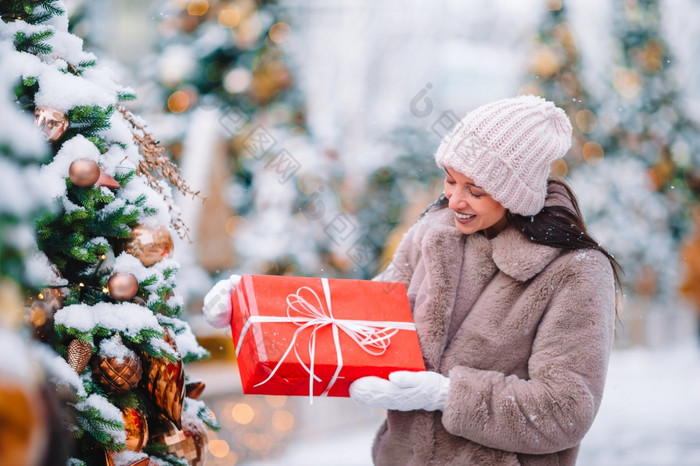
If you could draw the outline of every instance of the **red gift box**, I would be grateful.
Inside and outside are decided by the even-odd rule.
[[[244,275],[232,296],[233,314],[231,326],[244,394],[337,396],[348,397],[350,384],[358,378],[371,375],[387,378],[390,373],[399,370],[423,371],[425,368],[404,283],[356,280],[257,275]]]

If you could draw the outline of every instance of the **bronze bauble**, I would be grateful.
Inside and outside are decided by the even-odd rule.
[[[125,423],[126,437],[126,449],[134,451],[142,451],[146,444],[148,443],[149,435],[148,425],[145,416],[141,410],[131,407],[127,407],[122,410],[122,415]]]
[[[207,442],[206,430],[190,426],[181,430],[167,419],[160,418],[151,436],[151,443],[157,443],[167,446],[168,453],[185,460],[192,466],[199,466],[203,464],[205,455],[205,446]]]
[[[169,419],[179,428],[181,424],[181,414],[185,396],[185,375],[182,360],[179,356],[177,362],[172,362],[166,359],[155,358],[143,353],[143,357],[145,373],[141,383],[146,389],[150,397]],[[165,340],[176,350],[174,339],[169,330],[165,329],[166,336]]]
[[[125,243],[124,250],[128,253],[138,258],[144,266],[151,266],[165,258],[171,257],[174,249],[174,244],[171,235],[166,227],[149,227],[141,225],[137,225],[132,229],[130,238]]]
[[[105,466],[116,466],[118,463],[120,466],[124,466],[124,461],[118,457],[121,452],[115,452],[105,451]],[[139,459],[134,462],[129,463],[127,466],[148,466],[153,463],[150,462],[150,459],[147,455],[147,457]]]
[[[96,161],[85,159],[79,159],[72,162],[69,168],[69,177],[73,184],[80,187],[89,187],[94,185],[98,180],[100,176],[100,168]]]
[[[138,281],[135,276],[129,273],[116,273],[110,277],[107,285],[110,296],[119,301],[128,301],[133,299],[136,295],[138,291]]]
[[[51,107],[37,107],[35,110],[35,123],[42,131],[45,138],[49,141],[56,141],[62,137],[69,125],[68,117],[61,111]]]
[[[142,376],[142,364],[138,357],[134,354],[121,358],[95,356],[92,360],[91,365],[93,373],[93,380],[109,393],[118,393],[127,391],[137,386]]]

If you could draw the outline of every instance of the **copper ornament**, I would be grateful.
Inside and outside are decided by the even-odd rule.
[[[185,375],[182,360],[179,356],[177,362],[172,362],[166,359],[155,358],[144,353],[143,358],[145,369],[145,375],[141,382],[152,399],[163,412],[177,427],[181,427],[181,414],[185,396]],[[165,340],[176,350],[174,339],[169,330],[165,328],[166,332]]]
[[[114,458],[119,456],[120,452],[115,452],[105,451],[105,462],[106,466],[116,466],[116,464],[123,466],[124,463],[120,458]],[[128,466],[149,466],[150,462],[150,457],[146,456],[145,458],[142,458],[128,464]]]
[[[109,175],[101,168],[99,176],[95,184],[98,186],[102,186],[113,189],[119,189],[121,186],[113,177]]]
[[[141,410],[131,407],[127,407],[122,410],[122,416],[125,422],[126,438],[126,449],[134,451],[142,451],[145,446],[148,442],[149,436],[148,424],[145,416]]]
[[[129,273],[116,273],[110,277],[107,285],[110,296],[119,301],[128,301],[134,298],[138,291],[138,281],[134,275]]]
[[[48,341],[54,330],[54,315],[56,311],[62,308],[65,298],[62,294],[59,289],[51,288],[45,288],[40,291],[36,299],[33,300],[29,306],[28,313],[29,320],[34,328],[35,334],[43,341]]]
[[[137,225],[132,229],[130,239],[126,241],[124,248],[126,252],[138,258],[144,266],[151,266],[165,258],[172,256],[174,249],[174,244],[171,236],[167,228],[162,226],[154,228],[141,225]]]
[[[193,399],[198,399],[201,395],[205,387],[205,383],[202,381],[194,381],[186,384],[186,397]]]
[[[92,346],[90,343],[77,339],[73,339],[68,346],[67,360],[70,366],[75,370],[77,374],[81,374],[87,365],[92,355]]]
[[[100,176],[100,168],[96,161],[85,159],[79,159],[71,162],[69,169],[69,176],[74,185],[81,187],[89,187],[94,185],[98,180]]]
[[[62,137],[69,125],[68,117],[60,110],[50,107],[37,107],[35,110],[35,125],[40,128],[48,141],[56,141]]]
[[[136,355],[131,355],[123,358],[105,357],[98,356],[92,359],[91,365],[93,373],[93,380],[109,392],[116,393],[128,391],[138,385],[143,373],[141,361]]]
[[[180,430],[173,423],[166,419],[161,418],[158,423],[157,427],[151,437],[151,442],[161,444],[166,446],[169,453],[188,462],[192,466],[199,466],[203,464],[205,455],[205,446],[207,442],[207,436],[205,431],[198,428]]]

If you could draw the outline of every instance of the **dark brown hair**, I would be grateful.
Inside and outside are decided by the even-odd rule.
[[[613,256],[591,237],[586,228],[575,195],[571,189],[564,181],[554,178],[548,178],[547,194],[548,198],[556,196],[563,197],[563,202],[546,204],[540,212],[533,216],[524,216],[507,212],[508,223],[516,228],[528,239],[532,242],[566,250],[594,249],[604,254],[611,264],[617,288],[621,290],[620,274],[623,273],[622,268]],[[444,194],[422,213],[421,217],[426,213],[435,208],[439,209],[447,207],[449,201]]]

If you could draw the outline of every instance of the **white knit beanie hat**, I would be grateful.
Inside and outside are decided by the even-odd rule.
[[[571,146],[572,126],[564,111],[541,97],[528,95],[505,99],[484,105],[468,113],[462,120],[442,141],[435,154],[437,164],[444,168],[449,167],[470,178],[510,212],[526,216],[537,214],[544,206],[551,162],[564,156]]]

